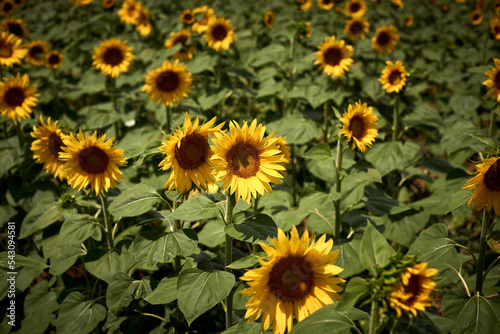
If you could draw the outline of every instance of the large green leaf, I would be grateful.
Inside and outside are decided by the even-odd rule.
[[[200,96],[198,100],[203,110],[207,110],[213,107],[217,104],[221,102],[229,91],[230,90],[225,88],[219,90],[215,92],[211,92],[210,94],[208,94]]]
[[[221,333],[222,334],[258,334],[262,333],[261,328],[261,324],[257,322],[253,322],[249,323],[247,321],[243,320],[241,322],[233,326]]]
[[[13,275],[8,272],[16,272],[15,277],[15,286],[19,291],[23,291],[29,287],[33,280],[41,274],[48,265],[38,260],[18,254],[15,255],[15,267],[9,264],[10,259],[7,251],[0,253],[0,300],[6,297],[9,286],[7,279]]]
[[[61,227],[59,234],[58,242],[65,244],[80,244],[86,240],[91,237],[98,241],[101,239],[102,230],[98,219],[91,216],[85,215],[75,214],[71,214],[66,218]]]
[[[239,224],[233,224],[227,225],[224,229],[225,233],[234,238],[238,240],[252,243],[257,244],[265,240],[269,237],[273,238],[277,236],[277,227],[272,218],[267,215],[263,214],[257,214],[248,218],[243,222]]]
[[[296,113],[294,114],[289,114],[285,116],[279,120],[271,123],[266,126],[269,131],[276,130],[276,134],[279,135],[286,136],[286,139],[289,144],[304,144],[308,142],[314,138],[320,136],[320,130],[316,124],[311,120],[302,116],[301,114]]]
[[[203,271],[195,268],[191,268],[182,271],[179,275],[177,285],[177,294],[179,306],[189,325],[199,316],[227,297],[234,285],[235,279],[233,274],[223,271]]]
[[[163,278],[158,285],[145,299],[148,303],[156,305],[161,304],[167,304],[177,299],[177,277],[170,278]]]
[[[379,233],[371,223],[368,223],[363,236],[359,253],[361,264],[375,276],[377,275],[379,269],[384,267],[389,259],[395,252],[380,232]]]
[[[151,286],[151,278],[148,276],[144,277],[140,280],[135,280],[127,274],[122,272],[117,272],[111,280],[106,293],[106,303],[109,311],[113,314],[119,313],[127,307],[133,299],[145,298],[152,291]]]
[[[109,283],[114,275],[119,272],[126,272],[131,269],[134,264],[132,259],[126,254],[120,254],[116,251],[112,251],[97,249],[93,249],[84,258],[85,268],[92,274],[105,282]]]
[[[57,221],[61,218],[63,214],[63,210],[59,201],[55,201],[51,198],[47,198],[42,200],[27,214],[22,223],[20,232],[19,237],[20,239],[25,238],[36,232],[37,232],[49,226]]]
[[[335,243],[332,249],[335,250],[340,248],[340,252],[337,261],[336,265],[344,269],[339,275],[340,277],[345,278],[351,277],[364,271],[364,267],[360,261],[360,257],[359,252],[361,244],[361,239],[358,232],[350,241],[343,240],[339,243]]]
[[[327,143],[319,143],[321,144],[317,144],[303,154],[302,157],[307,159],[320,160],[333,160],[330,147]]]
[[[354,277],[349,280],[340,300],[337,309],[339,311],[343,311],[348,310],[355,306],[357,302],[364,298],[365,296],[369,295],[370,291],[369,287],[369,283],[364,280],[363,278],[359,277]]]
[[[110,213],[116,217],[128,217],[140,215],[152,209],[157,203],[161,201],[161,198],[152,185],[146,182],[138,184],[118,195],[110,205],[109,208]]]
[[[171,219],[177,219],[181,220],[192,221],[217,217],[219,211],[215,203],[205,196],[201,195],[197,195],[199,196],[192,197],[178,207],[169,217]]]
[[[30,292],[28,293],[24,302],[24,313],[25,317],[21,323],[21,328],[20,333],[43,334],[51,322],[55,320],[55,315],[52,313],[58,309],[60,305],[57,301],[59,293],[55,291],[51,291],[48,286],[48,281],[44,280],[31,288]]]
[[[106,308],[102,305],[92,301],[85,300],[83,295],[79,292],[71,292],[64,300],[60,308],[59,315],[56,322],[57,333],[65,334],[80,333],[85,334],[91,332],[98,324],[98,323],[106,318]]]
[[[500,322],[500,305],[492,300],[477,294],[469,298],[466,293],[460,290],[454,289],[446,293],[442,302],[442,312],[444,317],[454,320],[458,323],[458,327],[452,333],[458,333],[469,334],[496,333]]]

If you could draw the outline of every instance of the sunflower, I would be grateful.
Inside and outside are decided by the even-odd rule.
[[[205,32],[205,39],[209,47],[210,47],[216,51],[227,50],[234,41],[235,37],[234,30],[231,21],[222,17],[218,18],[213,16],[207,24],[207,28]]]
[[[390,61],[386,61],[386,67],[382,71],[379,81],[382,85],[382,89],[386,89],[387,93],[392,93],[394,92],[399,93],[400,90],[402,90],[406,83],[407,78],[407,74],[405,68],[400,60],[398,60],[394,63]]]
[[[297,32],[299,37],[311,37],[312,33],[312,27],[311,22],[309,22],[301,21],[300,23],[299,21],[297,28]]]
[[[6,31],[20,38],[26,38],[28,35],[28,30],[24,25],[24,23],[22,19],[7,18],[3,20],[2,21],[1,26],[1,30]]]
[[[485,9],[486,5],[486,0],[475,0],[474,2],[474,6],[476,9],[480,9],[482,11]]]
[[[213,118],[208,122],[200,126],[198,118],[192,123],[187,112],[185,112],[185,119],[183,127],[176,130],[167,140],[163,142],[160,148],[167,156],[158,164],[164,170],[172,169],[168,180],[164,186],[169,191],[176,189],[181,193],[189,192],[193,186],[209,191],[209,185],[215,184],[215,178],[211,172],[215,164],[211,159],[213,153],[209,144],[208,136],[218,132],[223,127],[224,123],[213,127],[216,117]]]
[[[123,41],[115,38],[111,38],[101,42],[99,47],[94,48],[94,52],[92,57],[94,66],[101,71],[102,74],[113,77],[118,77],[123,72],[127,72],[131,63],[135,57],[132,53],[132,47],[127,46],[127,41]]]
[[[105,9],[109,9],[115,6],[116,2],[116,0],[102,0],[102,5]]]
[[[395,7],[400,9],[404,9],[404,4],[403,0],[390,0],[391,5]]]
[[[489,24],[490,24],[490,30],[491,34],[496,40],[500,39],[500,17],[496,15],[492,17]]]
[[[285,137],[281,136],[279,136],[277,142],[277,144],[281,152],[284,156],[284,162],[281,164],[284,166],[289,163],[291,154],[290,153],[288,145],[288,142],[287,142]]]
[[[350,66],[354,63],[352,58],[353,54],[353,47],[349,45],[346,45],[344,40],[335,41],[335,36],[326,37],[324,42],[318,46],[319,51],[315,52],[317,59],[313,64],[320,64],[319,70],[323,69],[326,74],[334,78],[337,78],[343,76],[345,72],[349,71]]]
[[[17,9],[18,8],[24,6],[25,2],[25,0],[13,0],[13,2]]]
[[[309,10],[312,4],[312,0],[295,0],[296,4],[296,8],[297,6],[300,10],[305,12],[305,11]]]
[[[44,121],[42,116],[40,116],[40,121],[41,125],[37,125],[33,127],[33,132],[31,132],[31,136],[36,139],[31,145],[31,149],[33,152],[33,158],[37,160],[38,163],[44,163],[43,169],[53,174],[55,178],[63,179],[63,168],[64,162],[59,159],[59,153],[65,145],[63,141],[66,137],[57,126],[58,120],[51,124],[51,117],[48,118],[47,122]]]
[[[344,28],[344,32],[348,38],[354,41],[357,40],[364,39],[366,35],[366,34],[369,30],[369,24],[368,20],[364,17],[357,17],[351,19],[347,21],[345,26]]]
[[[392,25],[388,26],[384,26],[380,27],[376,30],[375,34],[372,38],[372,47],[377,53],[382,54],[386,53],[391,52],[395,49],[396,44],[399,39],[400,38],[396,28]]]
[[[347,2],[345,7],[345,11],[344,11],[347,16],[355,17],[359,17],[364,15],[367,9],[366,5],[364,0],[352,0],[348,2]]]
[[[272,28],[273,24],[274,25],[276,18],[276,17],[273,11],[267,11],[265,14],[264,19],[264,23],[268,29]]]
[[[478,211],[484,208],[489,212],[493,206],[497,215],[500,213],[500,163],[500,157],[493,157],[485,160],[475,166],[477,172],[480,172],[471,179],[467,181],[465,185],[461,188],[468,190],[475,190],[468,203],[469,206],[475,202],[474,209]]]
[[[498,14],[500,11],[500,0],[496,0],[494,1],[492,6],[496,14]]]
[[[89,5],[94,0],[70,0],[70,1],[72,4],[83,5]]]
[[[67,137],[64,141],[65,146],[61,146],[62,152],[59,153],[59,159],[65,163],[63,172],[70,186],[74,188],[78,187],[78,191],[90,185],[93,192],[97,195],[103,190],[107,192],[109,188],[113,188],[118,184],[118,180],[123,178],[118,166],[126,164],[126,159],[122,155],[124,151],[121,149],[116,149],[112,144],[114,138],[111,138],[106,141],[106,133],[98,139],[96,130],[90,137],[88,133],[83,134],[81,129],[76,136],[72,135]]]
[[[413,15],[405,15],[403,21],[404,21],[404,25],[408,27],[409,27],[413,24],[414,20],[414,19]]]
[[[201,7],[197,7],[193,10],[193,14],[196,16],[201,16],[199,20],[193,24],[192,28],[196,33],[200,34],[204,33],[207,29],[207,25],[210,20],[214,14],[214,10],[206,5]]]
[[[121,7],[118,11],[118,15],[121,22],[131,25],[135,25],[137,21],[137,18],[139,13],[139,9],[142,8],[142,3],[138,2],[134,0],[125,0]]]
[[[187,9],[183,11],[180,18],[182,22],[189,25],[195,22],[195,16],[193,13],[190,9]]]
[[[425,311],[425,307],[430,306],[431,304],[430,294],[436,285],[436,283],[430,278],[438,273],[438,270],[433,268],[427,268],[427,262],[423,262],[411,267],[409,267],[402,271],[399,277],[398,282],[394,284],[388,297],[390,306],[397,312],[397,318],[401,317],[403,311],[411,313],[416,317],[417,315],[417,311]]]
[[[31,118],[32,107],[36,106],[38,101],[37,99],[36,86],[29,86],[29,78],[27,74],[24,74],[21,78],[19,73],[17,73],[16,77],[8,78],[4,77],[2,82],[0,82],[0,109],[2,116],[6,116],[13,121],[17,120],[19,122],[21,118]]]
[[[27,50],[21,45],[22,41],[17,37],[7,32],[0,32],[0,66],[4,66],[11,67],[16,63],[20,63],[22,59],[26,56]]]
[[[469,14],[469,17],[470,21],[475,27],[475,25],[479,25],[482,22],[483,18],[483,14],[481,10],[477,9],[473,11]]]
[[[0,15],[5,16],[10,16],[15,11],[16,7],[13,1],[9,0],[3,0],[0,5]]]
[[[500,102],[500,59],[496,58],[494,58],[495,68],[491,69],[484,73],[488,76],[487,80],[483,82],[483,86],[484,85],[490,88],[486,94],[486,96],[496,98],[496,102]]]
[[[262,124],[257,125],[257,120],[254,120],[249,127],[246,121],[242,127],[234,121],[230,123],[230,133],[214,133],[213,144],[212,149],[214,153],[212,158],[216,163],[215,172],[217,181],[223,182],[223,192],[230,188],[230,194],[235,193],[236,201],[240,198],[249,203],[252,197],[256,198],[256,193],[264,195],[265,191],[272,192],[269,182],[280,183],[279,179],[283,177],[279,172],[285,170],[282,164],[285,160],[284,156],[277,144],[278,139],[274,137],[274,132],[268,136],[264,138],[265,128]]]
[[[317,1],[319,8],[320,8],[324,10],[328,11],[332,9],[334,5],[334,0],[319,0]]]
[[[138,10],[138,11],[136,23],[137,27],[138,32],[139,31],[140,35],[144,37],[149,35],[152,29],[152,26],[150,20],[150,16],[149,12],[146,8],[142,7]]]
[[[167,105],[171,105],[176,102],[184,100],[189,95],[192,78],[192,74],[187,72],[185,65],[175,60],[174,62],[164,61],[162,66],[151,71],[149,73],[145,78],[145,85],[141,88],[146,94],[150,96],[151,100],[155,102],[159,100]]]
[[[31,42],[26,45],[28,51],[27,52],[25,59],[25,61],[29,63],[34,66],[40,66],[44,65],[45,59],[45,54],[46,54],[48,50],[47,43],[48,42],[40,40],[36,40]]]
[[[57,51],[52,51],[46,54],[46,65],[48,68],[55,69],[59,68],[62,66],[64,57],[63,56],[62,54]]]
[[[292,330],[294,313],[298,323],[325,305],[332,304],[334,299],[340,299],[339,293],[344,289],[338,285],[346,281],[341,278],[332,276],[337,275],[344,270],[335,265],[339,254],[340,250],[332,251],[333,239],[326,240],[326,235],[321,236],[316,242],[310,238],[307,229],[300,238],[297,229],[293,225],[289,240],[282,230],[278,228],[278,238],[271,240],[274,247],[259,243],[267,255],[268,259],[259,258],[261,267],[247,271],[240,279],[247,282],[249,287],[241,291],[240,294],[252,296],[246,305],[247,310],[245,316],[250,323],[262,316],[262,332],[266,331],[272,323],[274,334],[281,334]]]
[[[188,44],[188,40],[192,37],[189,29],[186,29],[176,33],[172,32],[171,31],[170,36],[165,42],[164,47],[168,50],[175,46],[177,44],[181,44],[181,49],[175,53],[171,56],[173,59],[177,59],[181,61],[187,61],[193,58],[193,53],[195,52],[195,48],[194,44]]]
[[[378,117],[373,113],[372,107],[367,107],[367,103],[363,104],[359,101],[354,105],[350,104],[348,107],[348,112],[343,114],[343,117],[339,120],[345,125],[339,132],[339,134],[343,134],[346,138],[348,142],[353,141],[352,149],[357,147],[359,151],[364,153],[368,147],[371,147],[378,133],[377,126],[377,121]]]

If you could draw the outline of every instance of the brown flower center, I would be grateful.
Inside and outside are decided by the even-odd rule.
[[[99,174],[103,172],[108,168],[109,158],[105,151],[96,146],[92,146],[82,150],[78,154],[79,164],[82,169],[86,172],[92,174]]]
[[[185,170],[192,170],[204,164],[208,158],[209,144],[207,139],[201,135],[196,133],[192,133],[181,140],[180,146],[175,146],[175,156],[176,160],[181,168]]]
[[[322,0],[322,4],[325,5],[329,5],[334,1],[330,0]]]
[[[293,302],[304,298],[311,293],[314,286],[314,273],[309,262],[302,257],[296,256],[290,256],[279,259],[277,263],[275,263],[269,275],[268,286],[272,294],[278,298],[283,302]]]
[[[362,22],[358,21],[354,21],[350,26],[349,28],[350,32],[357,35],[361,33],[363,30],[363,26]]]
[[[174,91],[178,88],[180,83],[180,79],[178,73],[168,70],[163,72],[162,72],[156,77],[155,82],[156,80],[156,85],[161,91],[166,92],[170,92]]]
[[[14,9],[13,5],[9,2],[5,2],[3,6],[3,12],[6,13],[10,13]]]
[[[256,175],[259,170],[260,162],[260,158],[259,153],[256,148],[252,145],[244,142],[240,142],[232,147],[228,152],[226,156],[226,160],[228,161],[228,167],[232,174],[245,179]]]
[[[500,90],[500,70],[497,70],[497,72],[494,78],[494,86],[498,89],[496,90]]]
[[[412,305],[414,301],[420,293],[422,285],[421,279],[420,275],[411,275],[407,286],[404,287],[406,293],[412,294],[411,295],[411,297],[405,301],[405,304],[410,305]]]
[[[49,137],[49,149],[51,153],[54,157],[58,158],[59,154],[59,152],[63,152],[62,151],[61,147],[65,147],[65,146],[62,140],[59,135],[56,134],[58,133],[52,132]]]
[[[104,51],[103,56],[103,62],[111,66],[117,66],[121,64],[125,58],[123,53],[121,49],[117,47],[109,47]]]
[[[11,45],[7,43],[4,42],[0,42],[0,58],[9,58],[11,57],[13,53],[13,49]]]
[[[350,121],[349,125],[349,129],[352,133],[353,137],[357,138],[358,140],[362,139],[365,135],[366,128],[365,127],[365,122],[364,122],[362,117],[358,116],[354,116]]]
[[[189,49],[188,48],[186,44],[188,39],[188,36],[184,35],[178,35],[174,40],[173,44],[181,44],[182,46],[179,52],[183,53],[187,53]]]
[[[388,77],[388,80],[391,85],[394,85],[400,83],[401,79],[402,81],[401,75],[402,73],[398,70],[397,69],[392,71],[391,72]]]
[[[25,101],[25,97],[26,97],[23,89],[19,87],[11,87],[5,92],[4,99],[6,104],[11,107],[18,107],[22,106],[23,102]]]
[[[480,18],[480,14],[476,13],[472,16],[472,18],[474,22],[479,20]]]
[[[499,34],[500,32],[500,26],[496,25],[493,27],[494,34],[495,36]]]
[[[376,40],[378,45],[383,46],[384,46],[390,43],[391,39],[391,35],[387,32],[385,31],[383,31],[379,33]]]
[[[60,56],[57,54],[51,54],[48,58],[48,63],[51,65],[58,65],[60,62]]]
[[[500,191],[500,159],[490,166],[484,176],[484,183],[487,188],[491,191],[497,192]]]
[[[29,49],[29,53],[32,58],[42,58],[45,50],[44,49],[43,47],[39,45],[35,45]]]
[[[225,26],[220,24],[218,24],[214,26],[211,31],[212,38],[218,41],[223,41],[226,37],[228,33],[228,32]]]
[[[24,35],[24,31],[22,26],[14,22],[11,22],[10,24],[9,22],[7,28],[10,33],[15,35],[19,37],[23,37]]]
[[[190,13],[184,13],[182,19],[183,22],[188,23],[188,24],[193,22],[194,20],[194,16]]]
[[[361,8],[361,7],[360,3],[356,2],[350,4],[350,11],[353,15],[354,14],[360,10]]]
[[[329,47],[324,53],[324,59],[325,63],[332,66],[336,66],[340,64],[340,63],[343,58],[343,54],[341,49],[337,47]]]

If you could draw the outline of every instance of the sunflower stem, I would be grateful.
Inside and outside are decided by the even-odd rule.
[[[110,251],[114,248],[114,244],[112,226],[112,220],[109,214],[108,209],[108,201],[107,192],[103,191],[102,190],[100,194],[102,205],[102,210],[104,219],[105,229],[105,233],[108,247]]]
[[[17,132],[19,144],[24,158],[25,155],[24,144],[24,140],[20,123],[20,121],[15,121]],[[23,186],[27,185],[26,184],[26,177],[25,164],[23,163],[21,164],[20,165],[20,170],[22,181]]]
[[[379,304],[377,299],[372,300],[371,309],[371,315],[369,329],[369,334],[375,334],[378,332],[378,328],[380,320],[379,308]]]
[[[339,136],[337,143],[337,155],[335,164],[336,172],[336,192],[339,193],[341,192],[341,184],[342,180],[341,176],[342,160],[343,149],[342,144],[342,138]],[[340,242],[341,222],[341,208],[340,206],[341,202],[341,198],[334,201],[335,211],[335,229],[334,242]]]
[[[488,131],[489,136],[493,136],[495,126],[496,122],[496,108],[495,108],[491,110],[490,116],[489,133]]]
[[[225,216],[225,223],[227,227],[233,223],[233,214],[234,208],[236,204],[236,200],[235,196],[228,193],[227,196]],[[228,266],[232,263],[232,238],[226,233],[225,240],[225,265],[226,271],[231,273],[232,271]],[[226,324],[226,329],[229,329],[232,325],[232,319],[233,297],[233,291],[231,291],[227,297],[225,302],[226,306],[226,318],[225,316]]]
[[[482,46],[481,55],[481,64],[483,64],[483,66],[486,62],[486,54],[487,46],[489,38],[489,34],[485,34],[484,39]]]
[[[329,116],[328,118],[329,112],[329,100],[328,100],[324,103],[323,114],[324,120],[323,129],[324,133],[323,134],[323,139],[325,143],[328,143],[328,134]]]
[[[392,141],[395,142],[397,141],[398,137],[398,132],[399,112],[399,94],[397,94],[395,100],[393,112],[393,130]]]
[[[291,157],[290,157],[292,176],[292,193],[293,205],[295,208],[298,204],[297,191],[296,172],[295,151],[295,144],[291,144]]]
[[[166,129],[164,129],[168,132],[170,132],[171,128],[172,115],[171,106],[167,104],[166,107]]]
[[[487,213],[486,208],[483,211],[483,216],[481,228],[480,243],[480,248],[479,257],[476,269],[476,293],[482,294],[483,276],[484,264],[485,260],[486,250],[486,235],[488,231],[489,219],[489,213]]]
[[[179,255],[178,255],[174,257],[174,264],[173,262],[174,270],[175,270],[179,269],[181,266],[181,259]],[[173,224],[173,230],[176,231],[180,229],[181,228],[180,224],[180,220],[174,219]],[[178,201],[175,201],[174,199],[172,207],[172,211],[176,211],[175,210],[178,206]]]

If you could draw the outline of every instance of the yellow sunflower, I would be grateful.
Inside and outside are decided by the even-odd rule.
[[[493,39],[499,40],[500,38],[500,17],[496,15],[492,17],[489,24],[490,24],[490,29],[491,35],[495,38]]]
[[[410,27],[413,23],[414,19],[413,15],[405,15],[403,21],[404,19],[404,25],[408,27]]]
[[[0,15],[4,16],[8,16],[12,15],[16,8],[16,7],[13,1],[11,0],[3,0],[0,5]]]
[[[204,33],[207,29],[208,25],[208,23],[214,14],[214,10],[206,5],[201,7],[197,7],[193,10],[193,14],[197,17],[201,17],[193,24],[192,28],[196,33],[200,34]]]
[[[488,76],[487,80],[483,82],[483,86],[484,85],[490,88],[486,94],[487,97],[494,97],[498,103],[499,101],[500,103],[500,59],[494,57],[494,61],[495,67],[484,73]]]
[[[274,25],[276,18],[276,17],[273,11],[267,11],[265,14],[264,19],[264,23],[268,29],[272,28],[273,24]]]
[[[234,31],[231,21],[222,17],[218,18],[213,16],[208,23],[206,31],[204,36],[208,46],[218,52],[222,50],[227,50],[234,41],[236,37]]]
[[[496,0],[494,1],[492,6],[496,14],[498,14],[500,11],[500,0]]]
[[[176,33],[172,32],[171,31],[170,36],[165,42],[164,47],[168,50],[175,46],[177,44],[181,44],[181,49],[172,55],[171,58],[180,60],[181,61],[187,61],[193,58],[193,54],[195,51],[195,45],[192,43],[188,44],[188,41],[191,37],[191,33],[189,29],[186,29]]]
[[[403,89],[406,83],[407,78],[407,74],[405,68],[400,60],[398,60],[394,63],[390,61],[386,61],[386,67],[382,71],[379,81],[382,85],[382,89],[385,89],[389,93],[398,92]]]
[[[6,31],[20,38],[26,38],[28,35],[28,30],[24,25],[24,23],[22,19],[7,18],[3,20],[2,21],[1,26],[1,30]]]
[[[64,57],[63,56],[62,54],[57,51],[52,51],[46,54],[46,65],[48,68],[55,69],[59,68],[62,66]]]
[[[341,278],[332,276],[338,275],[344,269],[335,265],[339,254],[340,250],[331,252],[333,245],[333,239],[326,240],[326,235],[322,235],[316,242],[311,238],[306,230],[300,238],[297,229],[293,225],[289,240],[283,231],[278,228],[278,239],[272,239],[273,247],[260,242],[260,245],[267,254],[267,259],[259,258],[261,267],[247,271],[240,279],[247,282],[249,287],[239,292],[242,294],[252,296],[246,305],[246,317],[250,323],[262,316],[261,328],[264,333],[272,323],[274,334],[282,334],[293,329],[294,314],[298,323],[325,305],[332,304],[334,299],[340,299],[339,293],[344,289],[338,285],[346,281]]]
[[[296,4],[296,8],[297,6],[300,10],[305,12],[305,11],[309,10],[312,4],[312,0],[295,0]]]
[[[116,0],[102,0],[102,5],[105,9],[109,9],[115,6],[116,2]]]
[[[212,118],[209,122],[199,126],[198,116],[192,124],[187,111],[183,127],[176,130],[173,135],[169,135],[167,140],[163,142],[160,148],[167,156],[158,165],[164,170],[172,169],[168,180],[164,186],[169,191],[176,189],[181,193],[189,192],[193,187],[209,190],[209,185],[214,185],[215,181],[212,171],[215,164],[211,159],[213,153],[210,147],[208,137],[219,131],[223,127],[224,123],[213,127],[217,117]]]
[[[90,137],[88,133],[83,134],[81,129],[76,136],[72,135],[67,137],[64,141],[65,146],[61,146],[62,152],[59,153],[59,159],[64,162],[64,175],[67,179],[69,185],[74,188],[78,187],[78,191],[90,185],[91,191],[98,195],[103,189],[106,193],[109,188],[113,188],[118,184],[118,180],[123,178],[122,174],[118,166],[126,164],[126,159],[122,155],[124,151],[121,149],[117,149],[112,145],[114,137],[106,140],[106,134],[97,139],[97,132],[94,132]]]
[[[347,21],[345,26],[344,28],[344,32],[348,38],[354,41],[357,40],[364,39],[366,35],[369,30],[369,24],[368,20],[364,17],[357,17],[351,19]]]
[[[121,22],[127,24],[131,25],[135,25],[137,21],[138,13],[139,15],[139,10],[143,7],[141,2],[138,2],[134,0],[125,0],[121,7],[118,11],[118,15]]]
[[[230,129],[230,133],[220,132],[214,134],[212,149],[214,153],[212,159],[216,162],[215,172],[217,181],[223,182],[223,192],[230,188],[230,194],[234,193],[237,201],[240,197],[245,201],[249,203],[253,196],[255,199],[257,193],[264,195],[265,191],[272,192],[269,182],[280,183],[279,179],[283,177],[279,172],[285,170],[282,164],[285,160],[284,156],[277,144],[278,139],[274,137],[274,132],[265,138],[265,127],[261,124],[257,125],[257,120],[254,120],[249,127],[246,121],[242,127],[234,121],[229,124]]]
[[[339,132],[339,134],[343,134],[346,138],[348,142],[353,141],[352,150],[356,147],[363,153],[366,151],[367,147],[371,147],[378,133],[377,124],[378,117],[373,112],[372,107],[367,107],[367,103],[363,104],[359,101],[354,105],[350,104],[348,107],[348,112],[343,114],[343,117],[339,120],[345,125]]]
[[[320,64],[319,70],[323,70],[328,75],[334,78],[337,78],[343,76],[354,62],[352,58],[353,54],[353,47],[349,45],[346,45],[344,40],[336,40],[335,36],[326,37],[326,39],[322,44],[318,46],[319,51],[315,52],[317,59],[313,64]]]
[[[72,4],[83,5],[89,5],[94,0],[70,0],[70,1]]]
[[[40,66],[44,65],[45,59],[45,54],[46,54],[48,50],[47,43],[48,42],[40,40],[36,40],[31,42],[26,45],[28,51],[25,57],[25,61],[29,63],[34,66]]]
[[[468,203],[469,206],[475,202],[474,209],[478,211],[484,208],[489,212],[494,207],[496,215],[500,214],[500,161],[498,161],[500,157],[493,157],[485,160],[475,166],[478,174],[466,182],[466,184],[461,188],[468,190],[475,190]]]
[[[184,100],[188,95],[191,90],[192,74],[187,72],[185,65],[176,60],[172,63],[166,60],[162,66],[151,71],[149,73],[145,78],[145,85],[141,88],[146,94],[150,96],[151,100],[155,102],[159,100],[167,105],[171,105],[176,102]]]
[[[51,124],[51,117],[48,118],[47,122],[44,121],[42,116],[40,116],[40,121],[41,125],[37,125],[33,127],[33,132],[31,132],[31,136],[36,139],[31,145],[31,149],[33,152],[33,158],[36,159],[38,163],[44,163],[43,169],[53,174],[55,178],[63,179],[63,168],[64,162],[59,159],[59,153],[65,145],[63,141],[67,136],[62,133],[61,129],[57,128],[58,120]]]
[[[332,9],[334,5],[334,0],[317,0],[318,6],[322,9],[328,11]]]
[[[352,0],[348,2],[347,2],[345,7],[345,11],[344,11],[347,16],[355,17],[359,17],[364,15],[366,12],[367,8],[364,0]]]
[[[29,78],[27,74],[24,74],[21,78],[19,73],[17,73],[16,77],[8,78],[4,77],[2,82],[0,82],[0,109],[2,116],[6,116],[13,121],[17,120],[19,122],[21,119],[30,118],[32,111],[32,107],[36,106],[38,101],[37,99],[36,86],[29,86]]]
[[[11,67],[15,64],[20,63],[22,59],[26,56],[28,50],[21,45],[22,41],[17,37],[7,32],[0,32],[0,66],[4,66]]]
[[[152,26],[150,20],[150,16],[149,12],[146,8],[142,7],[138,10],[138,14],[136,22],[137,27],[137,31],[139,31],[140,35],[144,37],[149,35],[152,29]]]
[[[182,22],[189,25],[195,22],[195,16],[194,14],[190,9],[187,9],[183,11],[180,18]]]
[[[402,311],[413,314],[413,316],[417,317],[417,311],[425,311],[425,307],[432,305],[430,295],[437,284],[430,278],[438,273],[438,270],[433,268],[427,268],[427,262],[423,262],[411,267],[407,268],[401,272],[398,282],[393,285],[393,288],[388,297],[390,306],[397,312],[397,318],[401,317]]]
[[[384,26],[380,27],[376,30],[375,34],[372,38],[372,47],[377,53],[381,54],[388,53],[392,52],[395,48],[396,44],[400,37],[397,30],[392,24],[388,26]]]
[[[475,27],[475,25],[479,25],[482,22],[483,18],[483,14],[481,10],[477,9],[473,11],[469,14],[469,17],[470,21]]]
[[[93,65],[105,75],[113,77],[118,77],[123,72],[127,72],[131,63],[135,57],[132,53],[133,48],[127,45],[127,41],[123,41],[115,38],[111,38],[101,42],[99,47],[94,48],[94,52],[92,57],[93,61]]]
[[[288,145],[288,142],[286,141],[286,137],[280,136],[276,138],[278,138],[277,144],[281,152],[284,156],[284,162],[281,164],[284,166],[289,163],[291,154],[290,153]]]
[[[400,9],[404,9],[404,4],[403,0],[390,0],[391,5]]]

